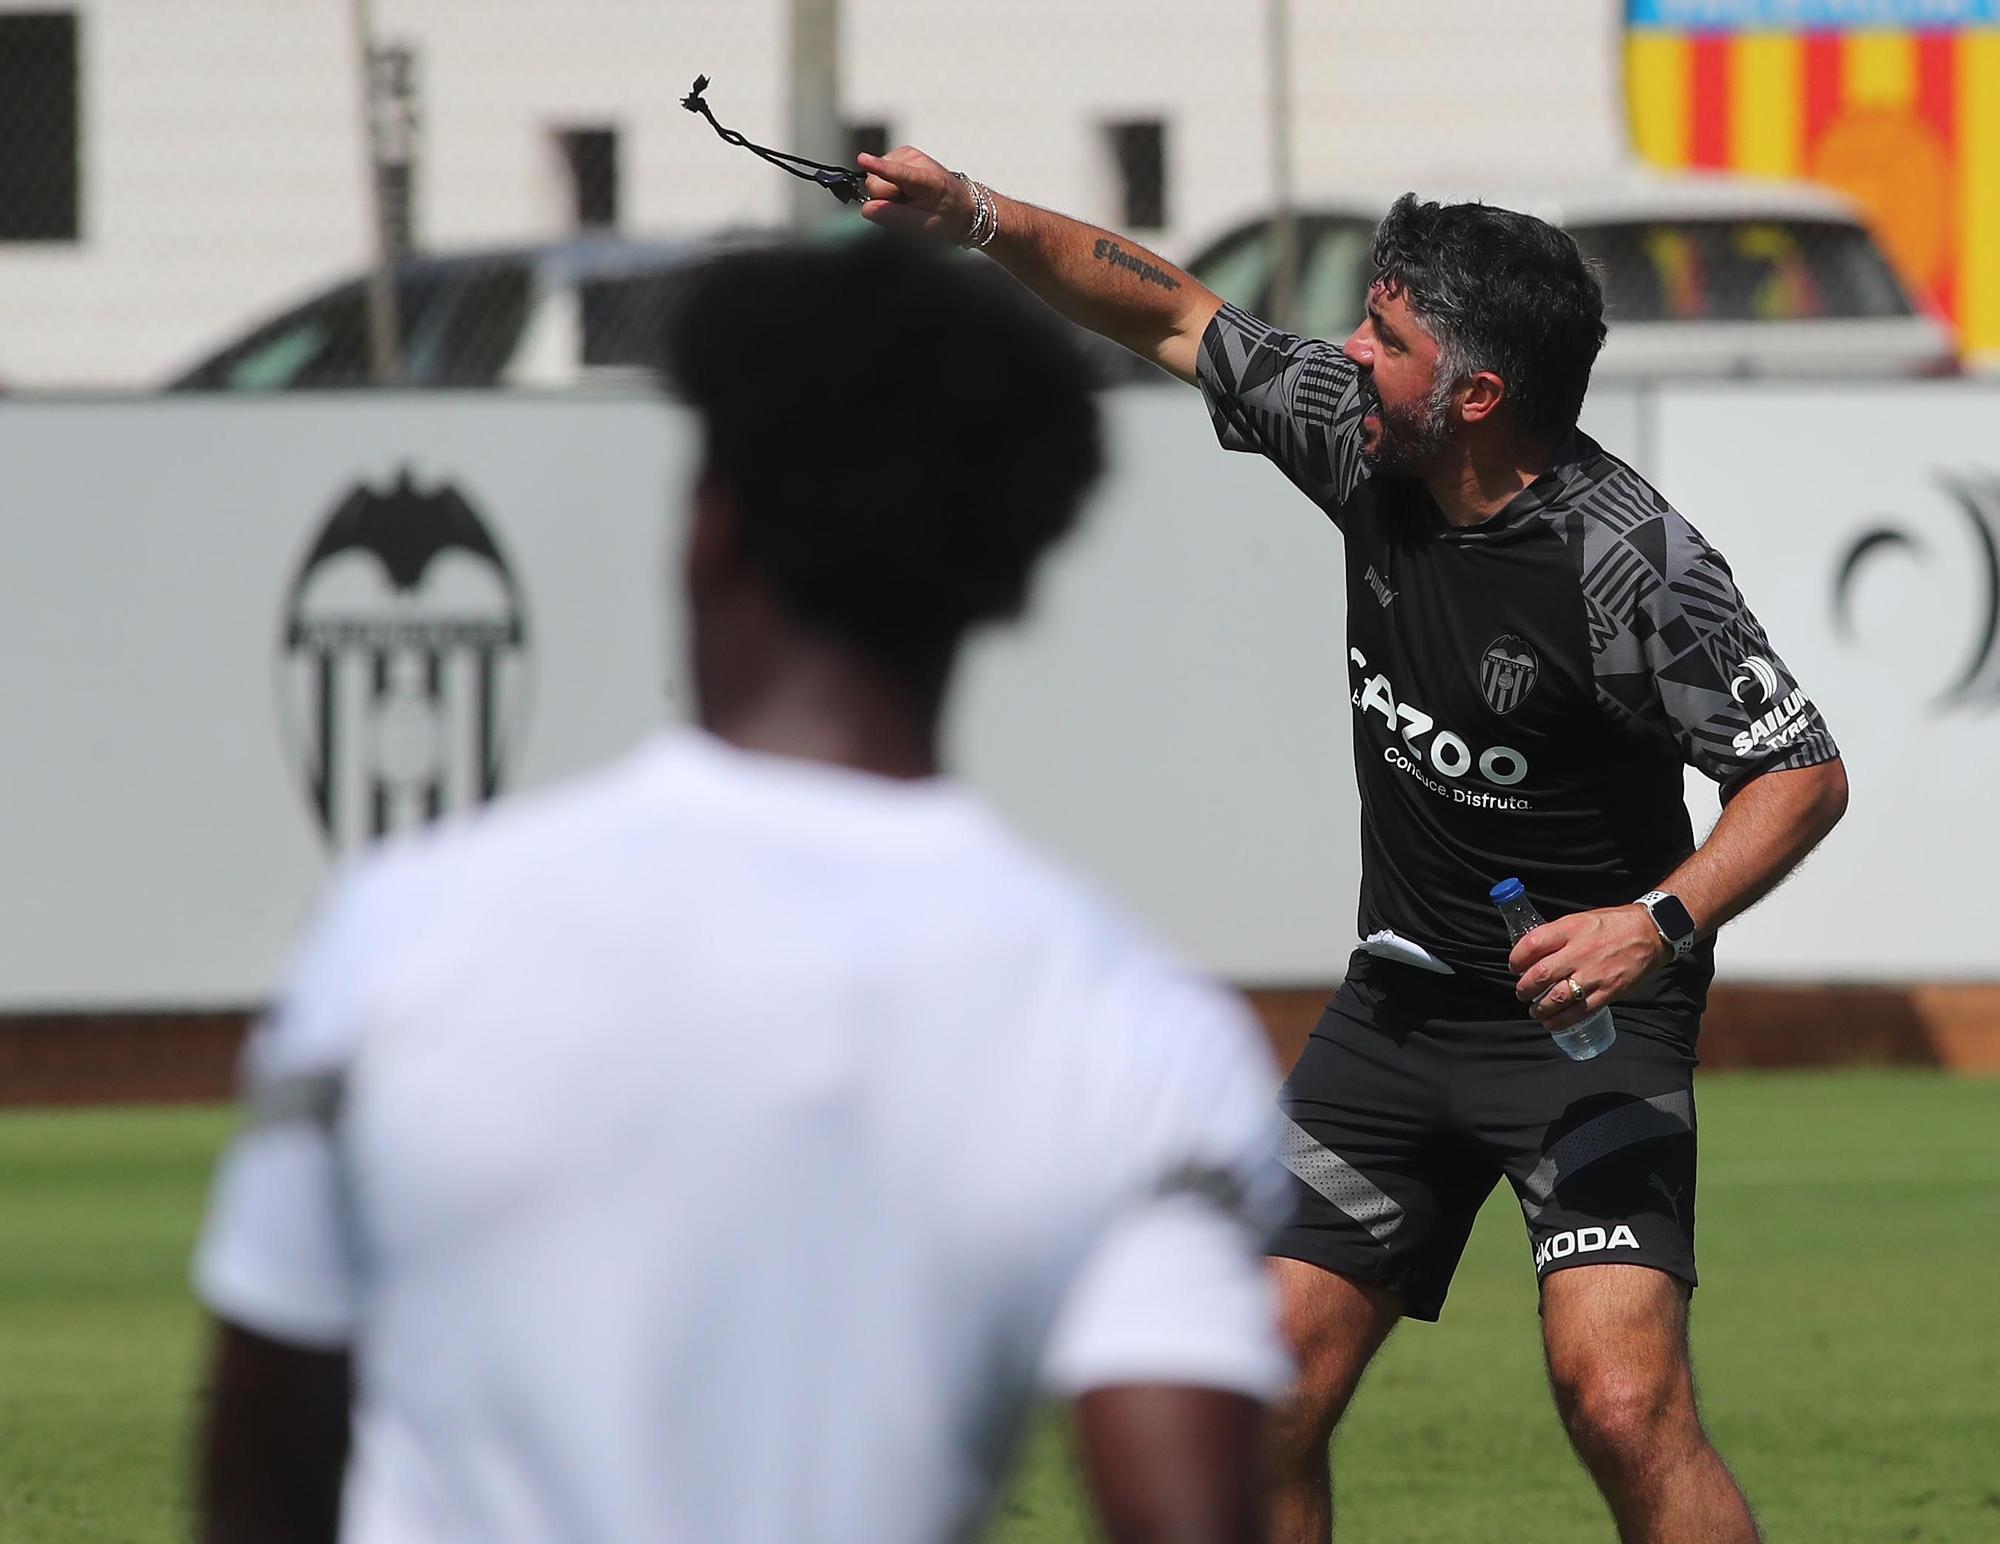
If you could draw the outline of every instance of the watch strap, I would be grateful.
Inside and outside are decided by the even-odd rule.
[[[1669,892],[1656,890],[1639,897],[1637,903],[1644,907],[1663,941],[1667,944],[1675,961],[1685,958],[1694,949],[1696,929],[1684,903]],[[1664,920],[1661,914],[1663,910],[1669,913]]]

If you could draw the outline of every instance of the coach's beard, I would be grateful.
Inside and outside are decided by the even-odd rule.
[[[1372,415],[1380,426],[1373,448],[1363,445],[1362,454],[1376,470],[1413,475],[1435,460],[1448,445],[1451,437],[1450,413],[1454,382],[1440,379],[1426,399],[1413,409],[1390,410],[1369,382],[1362,383],[1361,396],[1364,419]]]

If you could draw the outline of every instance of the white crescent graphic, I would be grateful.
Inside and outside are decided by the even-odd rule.
[[[1780,684],[1775,668],[1762,656],[1749,656],[1743,661],[1738,673],[1731,681],[1730,695],[1739,705],[1743,705],[1747,694],[1752,687],[1756,688],[1766,703],[1775,702],[1779,694]]]

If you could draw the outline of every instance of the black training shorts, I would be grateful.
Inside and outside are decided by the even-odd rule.
[[[1694,1024],[1656,1010],[1615,1010],[1616,1044],[1592,1060],[1573,1062],[1505,990],[1358,954],[1285,1085],[1285,1160],[1294,1177],[1294,1213],[1270,1250],[1392,1291],[1414,1319],[1437,1319],[1477,1212],[1503,1174],[1522,1205],[1538,1277],[1571,1266],[1616,1263],[1650,1265],[1694,1286],[1695,1118],[1692,1089]]]

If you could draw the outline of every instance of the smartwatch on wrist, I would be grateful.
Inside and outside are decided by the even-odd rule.
[[[1656,890],[1639,897],[1636,903],[1646,909],[1656,929],[1668,947],[1674,962],[1682,959],[1693,949],[1697,930],[1694,920],[1682,902],[1672,894]]]

